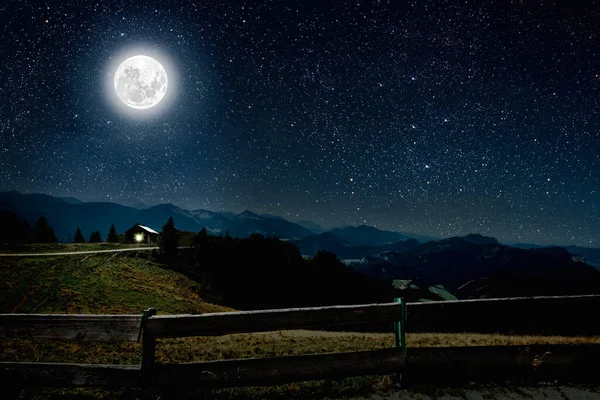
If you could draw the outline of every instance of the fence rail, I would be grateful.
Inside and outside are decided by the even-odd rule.
[[[137,387],[141,384],[140,365],[81,364],[61,363],[9,362],[0,362],[0,383],[5,387],[119,387]]]
[[[403,371],[403,350],[398,347],[378,350],[344,353],[318,354],[231,360],[222,360],[196,363],[176,364],[157,364],[150,371],[150,377],[152,385],[163,386],[181,386],[222,387],[267,385],[290,382],[319,379],[338,378],[361,375],[388,374],[397,373]]]
[[[0,384],[27,387],[185,387],[207,388],[242,386],[266,385],[303,380],[345,377],[360,373],[360,368],[345,370],[344,363],[360,363],[368,373],[388,374],[403,370],[403,381],[412,384],[427,384],[460,385],[469,382],[547,382],[598,383],[597,361],[600,357],[600,345],[584,345],[487,346],[411,348],[407,350],[406,366],[402,367],[398,354],[401,350],[393,348],[364,353],[357,358],[351,353],[317,355],[236,360],[225,360],[186,364],[158,364],[144,376],[141,365],[99,365],[44,363],[22,363],[0,362]],[[547,353],[538,365],[534,367],[534,361]],[[282,361],[287,358],[293,362]]]
[[[110,342],[137,341],[142,317],[138,315],[79,315],[9,314],[0,314],[0,338],[33,338],[91,341],[106,341]]]
[[[153,315],[154,310],[146,310],[144,315],[33,315],[8,314],[0,315],[0,338],[27,338],[64,339],[80,341],[137,341],[143,331],[142,365],[108,365],[0,362],[0,383],[34,386],[74,387],[79,386],[175,386],[194,385],[202,388],[261,385],[302,380],[333,378],[356,375],[401,373],[402,379],[412,382],[454,382],[516,379],[521,380],[558,379],[597,381],[596,365],[600,356],[600,345],[556,345],[413,348],[406,350],[403,332],[504,332],[554,334],[600,334],[600,326],[590,313],[600,306],[600,295],[581,296],[493,299],[423,303],[395,303],[234,312],[196,315]],[[393,321],[396,333],[395,347],[373,351],[276,357],[177,364],[154,364],[156,338],[223,335],[235,333],[339,326]]]
[[[580,296],[554,296],[467,300],[413,303],[407,303],[406,332],[465,332],[552,335],[600,335],[600,319],[596,318],[592,310],[600,310],[600,295],[582,295]]]
[[[335,326],[384,322],[400,321],[402,305],[397,303],[385,303],[351,306],[337,306],[251,311],[217,313],[194,315],[160,315],[152,316],[148,321],[147,329],[154,333],[157,338],[165,338],[195,336],[212,336],[239,333],[245,333],[297,329],[319,328],[325,326]]]
[[[137,341],[142,333],[142,365],[114,365],[27,363],[0,363],[0,381],[4,383],[21,383],[34,382],[40,386],[181,386],[189,384],[205,387],[225,387],[263,384],[374,374],[401,373],[405,362],[404,327],[405,305],[399,298],[394,303],[234,312],[196,315],[156,315],[156,309],[146,309],[142,316],[76,315],[0,315],[0,338],[32,338],[113,341]],[[223,335],[237,333],[313,328],[392,321],[398,332],[394,348],[360,352],[304,355],[177,364],[155,364],[156,338]]]

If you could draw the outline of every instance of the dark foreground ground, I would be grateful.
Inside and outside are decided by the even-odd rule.
[[[403,389],[392,393],[376,394],[370,396],[347,398],[347,400],[465,400],[554,400],[591,400],[600,399],[600,384],[566,386],[549,384],[536,386],[476,386],[464,388],[437,388],[417,387],[409,389]]]

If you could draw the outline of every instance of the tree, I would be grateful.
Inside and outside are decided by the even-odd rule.
[[[25,243],[32,243],[34,239],[34,232],[27,220],[23,220],[20,227],[19,232],[19,238],[20,242]]]
[[[11,247],[18,247],[33,240],[31,229],[26,220],[21,221],[16,213],[5,211],[0,211],[0,246],[7,244]]]
[[[85,243],[85,240],[83,235],[81,231],[79,226],[78,225],[74,236],[74,243]]]
[[[102,242],[101,236],[99,230],[96,230],[91,233],[88,243],[98,243]]]
[[[12,212],[8,212],[0,211],[0,245],[3,245],[5,243],[11,243],[18,239],[21,223],[16,213]]]
[[[118,234],[117,236],[115,225],[114,227],[114,223],[112,223],[106,241],[110,243],[115,243],[119,241]]]
[[[192,243],[196,246],[202,246],[206,244],[208,240],[208,233],[206,227],[203,227],[199,232],[194,238]]]
[[[53,243],[57,242],[57,240],[53,228],[49,225],[47,220],[44,216],[40,216],[36,222],[34,226],[34,243]]]
[[[178,238],[177,231],[174,224],[172,216],[169,219],[162,228],[162,231],[159,236],[159,250],[161,254],[165,257],[166,261],[170,263],[174,261],[177,256]]]

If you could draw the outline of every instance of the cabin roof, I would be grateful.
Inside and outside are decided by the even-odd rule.
[[[150,233],[154,234],[158,234],[159,233],[154,230],[146,226],[139,224],[136,225],[138,226]]]

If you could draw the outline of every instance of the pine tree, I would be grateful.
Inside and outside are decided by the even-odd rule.
[[[107,242],[111,243],[115,243],[119,241],[118,235],[117,235],[115,226],[113,225],[115,224],[111,224],[111,225],[108,236],[107,237]]]
[[[208,242],[208,233],[206,227],[203,227],[199,232],[193,239],[193,244],[198,247],[203,247],[204,245],[205,247]]]
[[[16,213],[12,212],[8,212],[0,211],[0,245],[3,245],[5,243],[12,243],[18,240],[21,223]]]
[[[24,220],[21,225],[20,227],[19,234],[19,238],[22,243],[32,243],[34,240],[34,232],[33,230],[27,221],[28,220]]]
[[[32,229],[26,220],[21,221],[16,213],[5,211],[0,211],[0,246],[7,244],[12,247],[18,247],[26,243],[31,243],[33,239]]]
[[[85,240],[83,235],[81,231],[79,226],[78,225],[74,236],[74,243],[85,243]]]
[[[166,224],[162,227],[162,231],[159,237],[159,250],[161,254],[165,257],[168,262],[171,262],[176,259],[177,255],[178,239],[178,235],[172,217],[170,217]]]
[[[102,242],[101,236],[99,230],[96,230],[91,233],[88,243],[98,243]]]
[[[57,241],[57,239],[54,231],[52,227],[53,226],[49,226],[48,239],[48,243],[56,243]]]
[[[34,243],[53,243],[57,242],[57,240],[54,231],[50,225],[49,225],[47,220],[44,216],[40,216],[36,222],[34,226]]]

